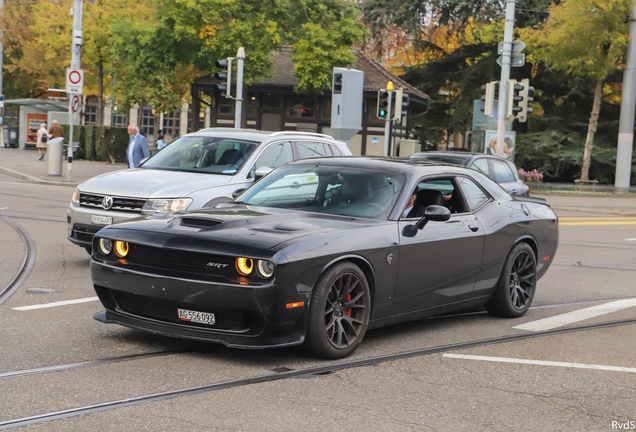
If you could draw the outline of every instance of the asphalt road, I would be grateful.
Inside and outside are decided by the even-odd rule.
[[[636,351],[635,324],[596,328],[459,349],[453,349],[351,367],[329,373],[291,376],[296,371],[335,363],[306,357],[297,349],[249,351],[164,338],[94,321],[92,315],[102,309],[97,301],[41,309],[17,310],[13,308],[94,297],[88,270],[89,258],[85,251],[67,241],[66,210],[73,188],[26,184],[0,174],[0,214],[16,222],[29,234],[36,246],[35,265],[25,282],[0,308],[0,423],[21,418],[199,386],[244,380],[224,388],[210,388],[199,393],[38,423],[15,430],[56,431],[400,431],[610,431],[627,422],[636,421]],[[480,311],[419,321],[371,331],[352,357],[336,364],[452,344],[535,333],[513,327],[635,296],[636,246],[636,217],[607,216],[595,198],[590,198],[590,213],[559,211],[561,242],[555,263],[539,284],[533,308],[524,317],[513,320],[494,318]],[[0,217],[0,290],[15,276],[24,258],[25,246],[21,236]],[[554,328],[559,329],[636,319],[636,307],[629,307]],[[73,367],[55,371],[32,371],[17,377],[11,372],[104,359],[104,363]],[[124,358],[114,363],[108,359],[159,352],[153,357]],[[249,378],[265,376],[281,379],[251,384]],[[595,365],[591,368],[571,367],[573,363]],[[475,355],[471,358],[457,358],[452,355]]]

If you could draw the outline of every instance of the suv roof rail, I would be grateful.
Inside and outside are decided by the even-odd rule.
[[[278,131],[280,132],[275,132],[270,134],[270,136],[292,135],[296,135],[309,136],[318,137],[333,140],[335,140],[335,138],[329,135],[316,133],[307,132],[289,131]]]
[[[219,132],[238,131],[254,133],[269,133],[267,132],[266,132],[254,129],[241,128],[227,127],[216,127],[214,128],[206,128],[198,130],[197,132]]]

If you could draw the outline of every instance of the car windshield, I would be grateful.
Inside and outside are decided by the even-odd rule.
[[[448,155],[432,154],[427,154],[416,154],[411,156],[411,158],[418,159],[423,159],[443,162],[457,165],[466,166],[468,163],[469,159],[464,157]]]
[[[319,165],[290,166],[279,168],[260,181],[237,198],[237,202],[252,205],[316,212],[337,215],[381,219],[385,219],[389,216],[404,182],[404,177],[400,174],[347,167]]]
[[[152,169],[182,171],[227,175],[233,175],[238,172],[250,155],[258,146],[259,142],[246,141],[223,137],[186,136],[179,139],[162,150],[144,163],[141,168]]]

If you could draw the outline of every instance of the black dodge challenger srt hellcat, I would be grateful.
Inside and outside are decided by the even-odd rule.
[[[91,269],[94,288],[106,310],[95,315],[95,319],[169,336],[220,343],[233,347],[267,348],[302,344],[312,355],[339,359],[353,353],[368,329],[444,313],[482,304],[494,315],[518,318],[530,308],[538,280],[552,264],[558,245],[558,219],[546,201],[538,198],[514,197],[479,171],[441,163],[389,158],[344,157],[303,160],[281,166],[232,201],[199,211],[156,215],[105,227],[94,238]]]

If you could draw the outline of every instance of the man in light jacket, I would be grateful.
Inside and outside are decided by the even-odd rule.
[[[146,138],[139,133],[139,128],[135,125],[128,125],[128,133],[130,136],[130,140],[127,152],[127,161],[129,168],[133,168],[138,167],[142,159],[149,157],[149,151]]]

